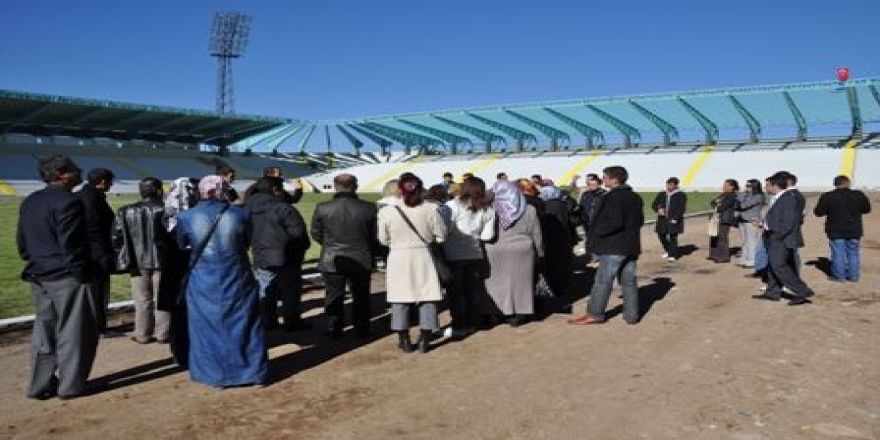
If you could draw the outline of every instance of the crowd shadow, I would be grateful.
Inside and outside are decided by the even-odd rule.
[[[639,323],[646,317],[655,303],[663,300],[676,284],[669,277],[655,277],[650,284],[639,286],[638,291],[639,306],[638,315]],[[623,304],[619,304],[606,313],[606,320],[609,320],[623,313]]]
[[[832,277],[831,262],[829,258],[825,257],[818,257],[817,259],[808,261],[803,264],[814,267],[828,277]]]
[[[692,255],[694,253],[701,248],[697,246],[692,244],[686,244],[688,245],[679,246],[678,251],[679,258]]]
[[[123,388],[159,379],[185,371],[185,369],[176,364],[174,360],[170,357],[154,361],[92,379],[89,382],[93,392],[104,392]]]

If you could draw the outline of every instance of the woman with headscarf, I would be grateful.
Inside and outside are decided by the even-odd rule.
[[[545,205],[540,196],[540,188],[533,180],[521,178],[516,181],[516,186],[522,194],[527,204],[533,206],[536,210],[539,216],[545,212]]]
[[[554,295],[563,296],[567,294],[572,265],[572,249],[575,243],[572,234],[573,228],[571,223],[570,208],[567,197],[562,190],[554,185],[549,179],[545,179],[546,185],[540,188],[539,196],[544,203],[545,210],[543,215],[539,215],[542,235],[545,248],[545,257],[540,266],[541,271],[545,277],[546,281]]]
[[[538,215],[535,208],[527,203],[524,196],[513,183],[498,181],[491,190],[494,194],[493,207],[496,214],[496,228],[495,239],[485,244],[488,262],[490,266],[490,275],[486,282],[487,291],[493,300],[495,309],[490,312],[496,319],[499,314],[507,318],[512,327],[523,324],[534,311],[535,269],[537,259],[544,256],[543,241]]]
[[[168,263],[163,266],[157,303],[158,310],[170,313],[170,347],[172,355],[179,366],[187,367],[189,353],[187,336],[188,330],[186,315],[186,304],[181,284],[185,275],[189,259],[189,249],[172,246],[168,246],[166,256]],[[179,214],[194,207],[198,201],[198,194],[197,190],[198,180],[187,177],[181,177],[174,180],[165,196],[164,202],[165,208],[165,224],[172,237],[176,228]]]
[[[165,214],[167,226],[169,232],[173,230],[177,223],[177,215],[182,212],[194,207],[198,200],[198,194],[196,190],[197,181],[188,177],[181,177],[173,181],[168,192],[165,197]]]
[[[387,258],[386,279],[386,296],[392,310],[392,320],[391,329],[399,334],[399,348],[406,353],[414,351],[409,334],[410,324],[409,315],[412,308],[418,308],[420,335],[417,349],[423,353],[428,352],[431,334],[439,330],[438,305],[443,298],[438,275],[429,248],[430,243],[441,243],[446,239],[447,229],[437,207],[424,201],[424,187],[421,179],[411,173],[404,173],[400,178],[399,183],[402,199],[400,204],[381,209],[378,214],[378,240],[391,249]]]
[[[194,381],[207,384],[219,389],[232,386],[253,385],[261,386],[267,383],[267,353],[262,320],[259,310],[259,288],[253,274],[247,251],[249,246],[250,217],[248,211],[240,206],[232,206],[225,198],[227,185],[220,176],[210,175],[201,180],[198,187],[201,200],[195,207],[179,214],[176,232],[179,247],[191,249],[188,278],[184,287],[187,306],[190,348],[189,353],[190,378]]]

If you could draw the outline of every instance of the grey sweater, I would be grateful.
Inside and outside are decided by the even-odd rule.
[[[738,196],[739,206],[737,210],[740,214],[740,218],[745,221],[749,222],[760,218],[762,209],[766,202],[766,196],[762,193],[743,192]]]

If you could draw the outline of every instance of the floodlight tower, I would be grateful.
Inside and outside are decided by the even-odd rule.
[[[210,55],[217,58],[218,62],[216,108],[219,113],[234,113],[233,77],[232,72],[232,59],[242,56],[247,43],[250,30],[251,17],[243,12],[218,12],[214,14],[210,43]]]

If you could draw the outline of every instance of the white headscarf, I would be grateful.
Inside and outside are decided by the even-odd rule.
[[[177,222],[176,218],[178,213],[190,209],[198,198],[195,195],[195,187],[189,177],[182,177],[175,180],[171,185],[170,189],[166,195],[164,203],[165,207],[165,214],[168,221],[168,231],[173,230]]]

